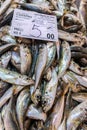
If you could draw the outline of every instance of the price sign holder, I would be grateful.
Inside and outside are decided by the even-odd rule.
[[[11,26],[11,35],[21,37],[35,39],[50,41],[58,41],[58,33],[57,24],[57,20],[56,16],[43,14],[35,12],[29,11],[25,11],[20,9],[16,9],[15,8],[14,13]]]

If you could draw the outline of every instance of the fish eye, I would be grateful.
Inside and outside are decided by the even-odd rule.
[[[21,75],[18,77],[21,78]]]
[[[28,76],[26,79],[27,80],[29,80]]]
[[[40,97],[41,96],[37,95],[37,98],[40,99]]]
[[[43,102],[44,106],[47,102],[45,99]]]

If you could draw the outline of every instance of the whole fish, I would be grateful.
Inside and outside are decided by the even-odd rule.
[[[32,60],[32,58],[30,50],[28,47],[28,45],[22,44],[20,46],[20,51],[21,65],[21,74],[28,74],[31,66]]]
[[[40,13],[52,14],[52,12],[49,8],[41,6],[42,5],[37,5],[29,3],[17,3],[24,9],[25,9],[33,11]]]
[[[57,130],[61,122],[63,114],[64,108],[64,102],[65,98],[64,100],[65,96],[63,94],[58,100],[54,107],[53,108],[53,109],[47,120],[45,124],[44,130]]]
[[[69,66],[69,65],[71,58],[71,54],[70,47],[68,43],[68,42],[65,41],[63,42],[61,48],[62,46],[61,54],[59,62],[59,63],[58,67],[59,65],[58,70],[59,70],[58,74],[58,78],[62,77],[65,73],[67,69]]]
[[[55,68],[53,68],[52,73],[52,77],[50,81],[45,85],[47,86],[44,86],[42,94],[42,100],[41,98],[42,102],[42,107],[45,112],[49,111],[52,107],[54,102],[54,100],[56,96],[56,92],[58,84],[58,80],[57,75]]]
[[[69,114],[67,121],[67,130],[76,130],[77,128],[80,124],[81,123],[86,119],[87,119],[87,100],[83,102],[76,106]]]
[[[35,91],[38,86],[41,78],[41,77],[46,65],[47,59],[47,47],[45,44],[39,51],[39,53],[36,64],[35,71]]]
[[[34,81],[25,75],[22,75],[16,72],[12,71],[2,68],[0,68],[0,79],[4,81],[12,84],[21,85],[25,85],[26,86],[34,84]]]
[[[13,97],[12,97],[9,102],[5,110],[6,113],[4,115],[4,119],[3,117],[4,122],[5,130],[19,130],[19,128],[18,123],[16,118],[16,114],[14,110],[13,99]]]
[[[17,99],[16,107],[16,111],[18,120],[20,127],[21,130],[24,130],[24,125],[25,115],[29,105],[30,101],[30,99],[29,88],[27,88],[23,90],[19,95]]]
[[[43,112],[41,108],[38,107],[33,104],[31,104],[28,109],[26,115],[28,118],[38,120],[46,121],[46,116],[47,118],[46,113]]]

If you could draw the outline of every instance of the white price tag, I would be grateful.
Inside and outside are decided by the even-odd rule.
[[[28,38],[35,39],[37,39],[51,41],[58,41],[58,33],[57,24],[57,20],[56,16],[43,14],[30,11],[26,11],[18,9],[15,9],[12,21],[11,30],[11,35],[16,36]]]

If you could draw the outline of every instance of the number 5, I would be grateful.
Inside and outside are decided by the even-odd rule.
[[[39,34],[37,34],[39,35],[34,37],[40,37],[41,33],[41,31],[37,28],[40,27],[34,24],[32,28],[32,30],[37,30]]]

